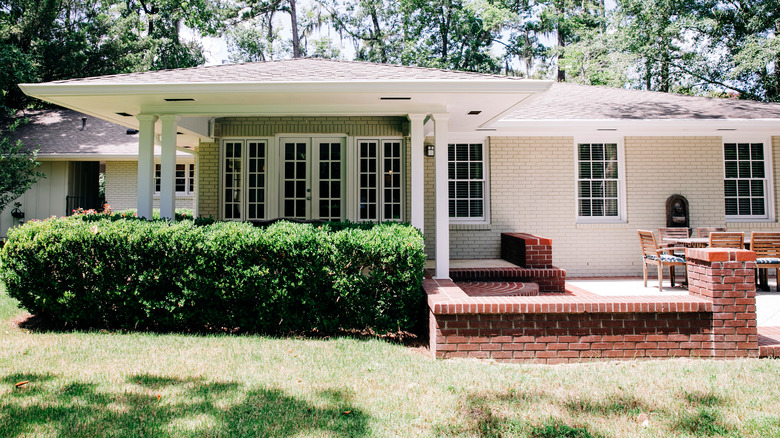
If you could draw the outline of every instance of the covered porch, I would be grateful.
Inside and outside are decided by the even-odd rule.
[[[503,114],[551,86],[551,82],[501,76],[377,64],[311,59],[290,60],[139,73],[21,85],[25,94],[139,130],[137,199],[138,216],[151,218],[155,183],[154,144],[161,146],[159,185],[160,216],[173,219],[175,208],[176,150],[196,154],[196,214],[227,220],[271,220],[282,218],[301,220],[405,221],[425,232],[426,211],[432,212],[435,235],[432,254],[436,262],[434,278],[449,278],[451,202],[462,202],[451,198],[450,146],[455,142],[485,142],[487,133]],[[480,186],[464,185],[463,197],[478,196],[481,203],[463,207],[481,213],[481,220],[488,224],[489,198],[484,175]],[[379,129],[388,118],[403,120],[404,127],[390,131]],[[426,175],[433,180],[433,197],[425,198]],[[374,152],[386,146],[402,151],[386,154]],[[487,167],[487,159],[478,151],[480,166]],[[471,164],[468,158],[462,164],[467,175]],[[223,129],[230,122],[238,129]]]

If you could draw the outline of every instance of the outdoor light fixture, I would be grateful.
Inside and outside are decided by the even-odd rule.
[[[433,145],[427,145],[426,148],[426,156],[429,157],[434,157],[435,153],[435,146]]]

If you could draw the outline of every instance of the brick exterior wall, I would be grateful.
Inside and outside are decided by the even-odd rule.
[[[642,275],[641,255],[636,233],[637,228],[654,230],[665,225],[665,201],[672,194],[681,194],[689,200],[691,226],[726,226],[733,231],[780,230],[779,222],[726,223],[723,190],[723,163],[722,138],[716,136],[624,137],[627,222],[610,224],[576,224],[576,174],[574,137],[490,137],[488,147],[490,160],[489,177],[491,220],[489,225],[450,225],[451,233],[450,253],[452,259],[500,258],[500,234],[521,232],[548,237],[557,242],[553,251],[553,264],[566,270],[569,276],[611,276]],[[435,227],[433,187],[433,159],[425,159],[426,178],[425,185],[426,203],[425,222],[426,252],[433,259],[435,240]],[[772,150],[775,157],[780,156],[780,137],[772,137]],[[775,209],[780,205],[780,187],[775,188]],[[775,175],[780,175],[780,160],[774,159]]]
[[[138,165],[137,161],[107,161],[105,175],[105,192],[106,202],[115,210],[137,209],[137,183],[138,179],[137,170]],[[194,194],[187,196],[176,196],[176,208],[192,209],[194,212],[195,204]],[[153,208],[159,209],[159,196],[154,194],[153,201]],[[193,161],[176,161],[179,163],[188,163]]]
[[[202,143],[197,147],[198,157],[198,210],[199,216],[216,218],[220,217],[219,213],[219,150],[218,143]]]
[[[221,118],[217,120],[214,134],[218,137],[267,137],[279,134],[293,134],[297,133],[306,134],[333,133],[344,134],[350,136],[368,136],[372,137],[391,136],[403,136],[408,135],[408,120],[404,117],[386,117],[355,116],[351,117],[239,117]]]
[[[428,279],[424,281],[430,312],[430,343],[432,355],[439,358],[468,357],[513,361],[548,363],[575,362],[595,359],[630,358],[702,357],[709,358],[757,357],[759,353],[756,328],[754,274],[755,254],[748,251],[724,249],[706,249],[691,252],[689,269],[693,290],[688,296],[609,297],[568,295],[529,297],[468,297],[453,281]]]

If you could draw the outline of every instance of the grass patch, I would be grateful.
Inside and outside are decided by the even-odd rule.
[[[637,362],[603,362],[557,366],[517,365],[467,360],[435,361],[418,350],[380,341],[342,338],[320,339],[109,332],[33,332],[13,327],[7,322],[23,312],[0,291],[0,310],[4,329],[0,333],[0,437],[111,437],[115,436],[206,437],[290,436],[303,437],[394,437],[399,436],[540,437],[780,436],[780,392],[780,361],[768,360],[707,361],[686,359]]]

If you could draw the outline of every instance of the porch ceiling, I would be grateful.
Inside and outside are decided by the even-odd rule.
[[[175,114],[192,120],[179,124],[179,131],[184,131],[179,141],[180,145],[199,137],[204,140],[209,134],[205,128],[207,120],[215,117],[242,116],[402,116],[413,114],[450,113],[449,130],[453,132],[472,132],[488,126],[502,114],[535,93],[544,92],[552,83],[548,81],[501,81],[480,79],[462,80],[443,79],[398,81],[338,80],[312,82],[222,83],[177,83],[113,84],[70,81],[63,83],[25,84],[19,86],[30,96],[131,128],[138,129],[138,121],[134,116],[140,114]]]

